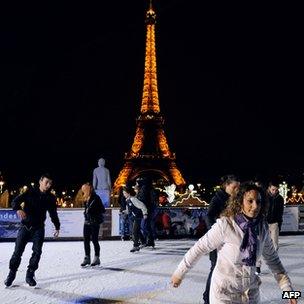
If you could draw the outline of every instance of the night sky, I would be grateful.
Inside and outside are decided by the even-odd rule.
[[[103,156],[114,180],[122,166],[124,153],[130,149],[136,128],[135,120],[139,113],[143,81],[145,45],[145,13],[149,1],[137,0],[133,1],[100,1],[94,4],[88,3],[43,1],[34,4],[26,3],[1,10],[3,25],[0,32],[1,52],[0,130],[1,134],[0,169],[10,187],[36,180],[42,172],[49,171],[54,175],[57,187],[76,186],[89,179],[99,157]],[[159,94],[161,111],[165,119],[165,130],[170,148],[177,155],[177,163],[187,182],[217,182],[220,176],[234,172],[245,179],[257,176],[264,179],[278,174],[292,182],[301,183],[303,170],[303,137],[303,116],[301,108],[303,101],[303,83],[297,58],[299,25],[296,16],[292,16],[285,7],[255,9],[251,7],[240,7],[232,3],[213,3],[184,0],[154,0],[154,6],[157,16],[156,38]]]

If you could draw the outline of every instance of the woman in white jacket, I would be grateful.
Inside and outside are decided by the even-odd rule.
[[[280,287],[284,291],[292,290],[291,282],[281,262],[277,253],[274,249],[267,224],[264,218],[266,210],[266,197],[263,189],[251,183],[245,183],[241,185],[238,195],[230,201],[228,206],[222,215],[206,234],[195,243],[193,247],[189,249],[173,274],[171,280],[173,287],[178,287],[187,271],[191,268],[200,257],[207,254],[214,249],[218,249],[218,259],[211,279],[210,298],[210,304],[231,303],[246,303],[255,304],[260,303],[260,298],[259,287],[261,283],[259,276],[256,273],[256,261],[262,255],[266,263],[272,272]],[[291,304],[297,303],[297,300],[289,300]]]

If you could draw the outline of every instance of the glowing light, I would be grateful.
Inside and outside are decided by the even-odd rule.
[[[140,115],[137,121],[137,127],[136,132],[130,151],[124,155],[127,162],[119,174],[113,186],[113,193],[117,195],[122,185],[126,184],[131,175],[133,175],[136,170],[140,160],[169,159],[169,169],[160,170],[157,168],[166,178],[169,181],[180,187],[185,185],[185,181],[174,162],[175,158],[175,154],[170,151],[163,128],[163,119],[160,114],[160,110],[158,93],[157,72],[156,56],[155,31],[156,15],[150,2],[150,7],[146,15],[146,44],[145,55],[144,78],[143,90],[140,111]],[[151,138],[144,138],[151,134],[147,131],[146,126],[154,128],[156,132],[156,138],[152,138],[152,143],[156,143],[155,152],[150,147],[150,141],[147,145],[147,151],[143,151],[147,140]]]
[[[190,191],[191,193],[194,189],[194,185],[192,184],[191,183],[188,187],[188,188]]]
[[[279,186],[279,192],[281,196],[282,196],[284,200],[284,204],[288,203],[287,202],[287,194],[290,189],[289,189],[287,184],[284,180],[281,185],[280,183]]]
[[[131,149],[131,155],[133,156],[137,156],[143,145],[144,136],[143,129],[141,128],[137,128],[133,143]]]
[[[144,81],[142,98],[141,113],[151,112],[158,113],[160,112],[158,92],[157,79],[156,53],[155,44],[155,24],[147,24],[146,47],[145,62],[144,77]],[[154,12],[149,11],[148,14]]]
[[[163,156],[165,157],[169,157],[170,155],[169,148],[166,137],[165,136],[164,131],[163,129],[159,129],[157,133],[157,135],[159,146]]]

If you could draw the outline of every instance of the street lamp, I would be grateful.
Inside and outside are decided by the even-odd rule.
[[[0,194],[2,194],[3,188],[3,186],[5,182],[4,181],[0,181]]]

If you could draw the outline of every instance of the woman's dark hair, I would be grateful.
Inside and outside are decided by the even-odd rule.
[[[135,196],[136,194],[133,188],[131,187],[127,187],[125,186],[121,189],[132,196]]]
[[[266,194],[263,188],[259,186],[258,186],[252,181],[248,182],[245,182],[241,184],[239,190],[235,198],[232,197],[228,200],[226,208],[222,214],[223,216],[232,217],[242,212],[243,201],[244,195],[250,191],[254,190],[258,192],[260,194],[261,198],[261,203],[260,201],[261,206],[260,215],[262,216],[266,216],[268,206],[268,202]]]

